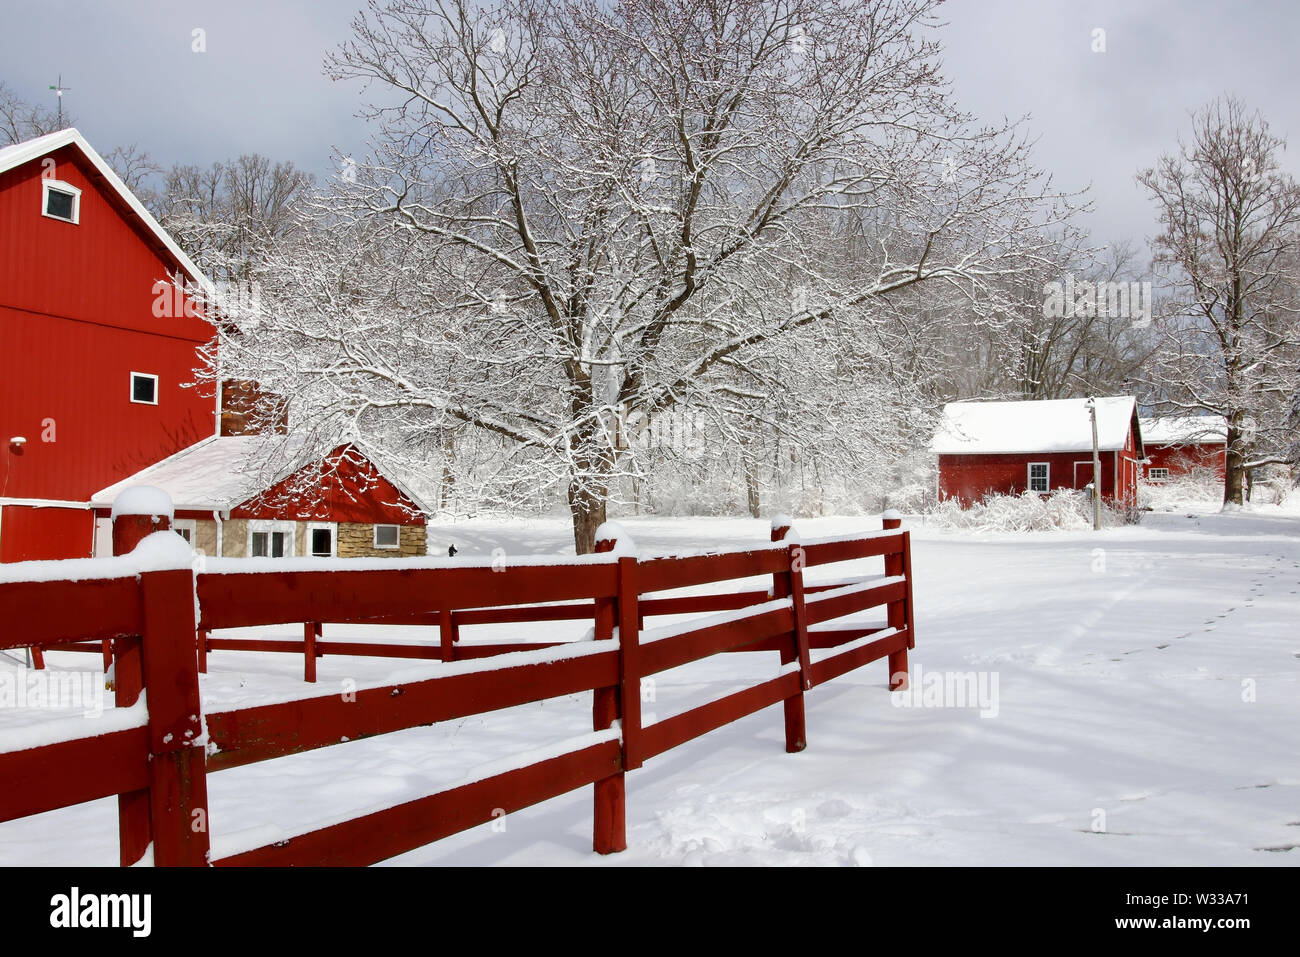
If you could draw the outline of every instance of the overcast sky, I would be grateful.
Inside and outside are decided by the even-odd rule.
[[[1296,97],[1300,5],[1288,0],[951,0],[942,7],[945,68],[960,106],[988,120],[1029,115],[1037,163],[1053,173],[1057,188],[1091,187],[1096,210],[1086,221],[1099,242],[1128,239],[1142,245],[1155,228],[1152,208],[1134,184],[1134,172],[1174,147],[1176,135],[1188,129],[1188,111],[1229,90],[1263,113],[1275,132],[1295,141],[1284,163],[1294,174],[1300,141],[1300,98]],[[333,83],[322,74],[322,55],[345,39],[362,0],[43,0],[39,3],[6,2],[0,33],[0,79],[26,98],[55,102],[48,88],[62,73],[67,105],[85,136],[102,152],[134,142],[163,164],[204,163],[254,151],[322,173],[333,171],[332,150],[361,153],[367,129],[354,115],[362,99],[358,83]],[[205,30],[206,53],[192,52],[192,31]],[[1105,53],[1092,52],[1094,29],[1105,30]]]

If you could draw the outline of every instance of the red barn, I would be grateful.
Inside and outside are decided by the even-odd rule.
[[[0,561],[86,557],[106,553],[105,536],[113,493],[132,484],[160,484],[173,494],[179,527],[197,548],[219,555],[424,555],[425,515],[413,495],[353,445],[337,447],[326,459],[289,475],[248,473],[247,460],[274,458],[248,450],[263,438],[232,434],[250,430],[288,431],[282,407],[270,402],[269,418],[257,417],[257,384],[230,380],[227,404],[218,390],[193,386],[214,330],[195,303],[178,292],[174,277],[211,289],[211,284],[79,133],[69,129],[0,150],[0,477]]]
[[[1047,493],[1060,488],[1083,489],[1093,481],[1093,442],[1091,418],[1086,399],[997,402],[956,402],[947,404],[930,450],[938,455],[938,498],[958,498],[966,507],[991,494],[1015,495],[1028,491]],[[1101,463],[1101,491],[1103,499],[1122,506],[1134,505],[1144,445],[1134,396],[1096,398],[1099,447]]]
[[[1206,415],[1202,416],[1176,416],[1141,419],[1141,425],[1146,453],[1145,476],[1148,481],[1161,482],[1201,469],[1211,470],[1219,482],[1223,482],[1226,469],[1227,425],[1224,416]]]
[[[199,349],[213,334],[197,309],[155,310],[159,286],[178,274],[198,283],[205,281],[195,266],[75,128],[0,149],[0,444],[0,561],[90,556],[94,526],[88,500],[94,492],[217,432],[217,397],[185,386],[200,364]]]
[[[227,557],[359,557],[422,556],[426,554],[426,510],[415,493],[375,465],[373,449],[367,455],[355,444],[340,446],[323,459],[297,469],[272,467],[281,438],[252,435],[211,437],[110,487],[98,491],[91,499],[97,522],[97,554],[111,554],[110,512],[117,495],[128,487],[146,485],[162,489],[171,497],[175,511],[174,527],[202,554]]]

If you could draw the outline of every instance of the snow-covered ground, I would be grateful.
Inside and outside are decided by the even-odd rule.
[[[606,858],[592,854],[590,787],[396,858],[390,864],[642,865],[647,864],[1296,864],[1300,851],[1300,517],[1274,510],[1223,515],[1174,512],[1148,515],[1140,526],[1085,532],[974,534],[913,528],[917,645],[912,657],[916,707],[888,694],[883,660],[811,691],[807,697],[807,751],[785,755],[780,707],[766,710],[659,757],[628,776],[628,852]],[[486,765],[590,731],[590,696],[575,696],[212,774],[208,779],[214,852],[219,854],[442,788]],[[216,652],[202,685],[206,710],[331,691],[346,679],[366,683],[435,673],[438,664],[323,657],[316,688],[301,683],[301,656]],[[0,864],[115,864],[116,804],[102,801],[0,825]],[[775,655],[726,655],[660,676],[647,721],[694,705],[777,670]],[[559,553],[571,540],[565,522],[540,520],[431,527],[436,551],[454,540],[463,555]],[[621,520],[645,552],[765,542],[766,522],[696,519]],[[990,698],[925,706],[927,682],[967,674]],[[804,537],[879,529],[878,518],[797,521]],[[44,715],[0,708],[0,747]],[[93,655],[51,654],[55,669],[90,669]],[[522,637],[516,625],[478,632]],[[880,572],[877,560],[848,571]]]

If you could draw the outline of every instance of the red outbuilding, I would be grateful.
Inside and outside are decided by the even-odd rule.
[[[1162,482],[1200,470],[1208,470],[1214,474],[1218,482],[1223,482],[1226,469],[1227,425],[1225,417],[1217,415],[1175,416],[1141,419],[1141,425],[1146,453],[1145,478],[1152,482]]]
[[[947,404],[931,448],[938,458],[938,498],[957,498],[966,507],[992,494],[1013,495],[1029,491],[1048,493],[1060,488],[1085,489],[1094,478],[1092,415],[1085,399],[993,402],[979,401],[956,402]],[[1141,461],[1144,455],[1142,434],[1134,396],[1096,398],[1097,440],[1101,465],[1101,493],[1104,500],[1120,506],[1134,506]]]

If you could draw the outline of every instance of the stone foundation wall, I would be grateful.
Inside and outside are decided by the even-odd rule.
[[[399,526],[399,547],[395,549],[374,548],[374,528],[373,524],[351,523],[340,523],[338,527],[336,553],[340,557],[416,557],[425,555],[426,547],[426,528],[418,526]]]

